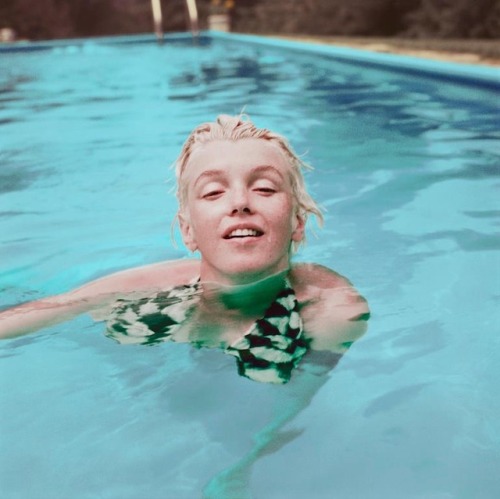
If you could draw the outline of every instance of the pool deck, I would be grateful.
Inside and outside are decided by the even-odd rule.
[[[274,38],[326,45],[333,45],[381,53],[404,55],[464,64],[475,64],[493,66],[500,66],[500,40],[426,39],[378,38],[346,37],[303,35],[263,35]]]

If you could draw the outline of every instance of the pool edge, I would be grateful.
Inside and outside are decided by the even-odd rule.
[[[500,90],[500,67],[467,64],[423,58],[407,55],[375,52],[366,50],[335,45],[328,45],[309,43],[297,40],[288,40],[266,36],[238,33],[229,33],[217,31],[201,31],[197,39],[202,42],[213,40],[224,40],[240,42],[244,43],[325,56],[356,65],[420,75],[469,84],[476,84],[493,89]],[[110,45],[148,43],[158,43],[153,33],[118,36],[112,36],[85,38],[64,39],[41,41],[19,41],[0,44],[0,53],[27,52],[74,46],[100,44]],[[186,32],[173,32],[165,35],[164,43],[179,41],[193,40],[193,34]]]
[[[483,85],[500,89],[500,68],[483,65],[462,64],[455,62],[441,61],[397,54],[383,53],[335,45],[326,45],[245,34],[208,31],[204,33],[213,39],[231,40],[284,49],[324,55],[354,64],[359,63],[383,69],[389,68],[403,72],[419,73],[431,76],[463,81],[472,83],[477,82]]]

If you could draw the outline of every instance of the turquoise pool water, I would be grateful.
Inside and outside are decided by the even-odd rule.
[[[385,65],[388,58],[317,48],[316,53],[230,37],[205,38],[199,47],[179,36],[158,47],[153,43],[112,43],[108,40],[50,44],[33,51],[0,52],[0,308],[63,291],[115,270],[187,255],[185,250],[170,243],[170,223],[176,211],[169,168],[191,128],[222,113],[236,114],[244,108],[257,124],[282,132],[316,169],[307,176],[308,185],[327,211],[325,228],[313,235],[295,259],[326,264],[350,278],[371,304],[370,328],[328,376],[316,377],[299,372],[287,386],[258,384],[236,375],[234,359],[214,350],[197,350],[185,344],[164,344],[154,348],[117,345],[102,334],[103,326],[84,316],[29,336],[0,343],[0,484],[5,498],[307,498],[496,498],[500,493],[500,435],[498,301],[499,296],[498,183],[499,168],[498,73],[459,66],[434,68],[404,59],[398,69]]]

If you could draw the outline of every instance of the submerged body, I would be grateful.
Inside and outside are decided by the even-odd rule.
[[[241,285],[224,285],[214,282],[202,282],[197,293],[195,306],[190,307],[188,320],[181,321],[175,332],[175,337],[169,338],[167,334],[161,335],[158,341],[190,342],[198,346],[215,347],[225,349],[243,339],[256,322],[260,320],[288,281],[296,298],[303,329],[303,335],[309,350],[326,351],[341,354],[365,332],[369,312],[366,302],[345,278],[326,268],[315,264],[297,264],[290,269],[253,283]],[[0,336],[4,338],[19,336],[71,318],[81,313],[89,312],[95,319],[109,322],[117,319],[112,311],[125,303],[131,304],[149,301],[173,289],[198,281],[201,270],[201,262],[195,259],[163,262],[124,271],[99,279],[69,293],[22,305],[0,313]],[[122,343],[148,343],[148,334],[135,336],[131,333],[120,335],[109,334]]]

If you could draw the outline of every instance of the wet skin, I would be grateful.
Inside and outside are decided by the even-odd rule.
[[[304,221],[296,213],[288,165],[285,158],[277,146],[259,139],[243,139],[236,141],[219,140],[198,146],[194,151],[187,166],[183,181],[187,183],[187,207],[180,212],[181,228],[186,246],[193,251],[197,249],[201,255],[201,281],[212,281],[224,284],[240,284],[252,282],[277,273],[288,268],[291,241],[300,241],[303,236]]]
[[[287,161],[278,147],[262,139],[242,139],[236,141],[218,140],[197,146],[193,151],[182,179],[187,189],[187,201],[179,215],[184,242],[190,250],[200,252],[201,260],[186,260],[162,262],[113,274],[64,294],[25,304],[0,313],[0,338],[19,336],[71,318],[83,312],[90,312],[112,303],[119,297],[129,298],[144,296],[201,278],[205,292],[196,317],[197,324],[205,326],[206,333],[231,341],[244,334],[249,324],[259,318],[284,284],[285,274],[289,278],[298,300],[306,336],[311,340],[311,348],[342,353],[356,339],[364,333],[369,312],[366,302],[346,279],[328,268],[314,264],[289,265],[291,242],[300,242],[304,234],[304,220],[297,214]]]

